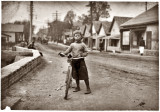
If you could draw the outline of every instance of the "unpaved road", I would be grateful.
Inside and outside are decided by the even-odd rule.
[[[21,80],[12,86],[6,91],[6,95],[13,97],[19,96],[23,98],[20,103],[16,105],[15,109],[20,110],[158,110],[159,108],[159,98],[158,100],[159,92],[158,94],[159,89],[158,82],[159,84],[158,71],[158,60],[149,60],[143,61],[141,57],[137,57],[137,59],[128,58],[121,56],[111,55],[107,53],[103,53],[93,52],[89,53],[89,55],[86,59],[86,64],[88,68],[90,84],[92,93],[87,95],[84,94],[86,87],[85,89],[84,81],[81,81],[81,91],[77,93],[72,92],[73,88],[69,90],[69,100],[65,100],[63,99],[65,87],[63,87],[58,92],[56,89],[64,85],[65,76],[62,72],[67,70],[68,63],[66,62],[66,58],[60,58],[57,54],[65,49],[60,46],[54,45],[42,45],[37,43],[38,49],[43,52],[44,56],[43,57],[42,66],[39,67],[31,73],[22,78]],[[75,82],[73,82],[73,86],[75,86]]]

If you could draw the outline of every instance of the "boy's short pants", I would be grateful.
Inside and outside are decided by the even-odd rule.
[[[88,79],[88,73],[86,65],[84,59],[73,59],[72,62],[72,77],[75,79],[84,80]]]

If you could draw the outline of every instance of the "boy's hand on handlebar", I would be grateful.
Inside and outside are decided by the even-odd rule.
[[[60,57],[65,57],[65,54],[60,52],[58,55],[62,56]]]

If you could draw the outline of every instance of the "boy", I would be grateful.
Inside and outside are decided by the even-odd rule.
[[[84,58],[85,57],[88,55],[88,51],[86,45],[82,42],[82,38],[83,38],[80,32],[75,32],[74,35],[75,42],[71,44],[67,50],[63,53],[62,54],[68,55],[66,54],[72,53],[72,58],[73,56],[72,63],[72,76],[76,81],[77,86],[73,92],[77,92],[81,90],[80,89],[79,80],[84,80],[84,81],[86,85],[87,90],[86,90],[85,94],[90,94],[91,92],[90,86],[89,85],[89,81],[87,68],[85,63]]]

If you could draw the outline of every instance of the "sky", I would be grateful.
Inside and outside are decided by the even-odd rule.
[[[49,21],[53,21],[55,18],[55,14],[57,10],[58,14],[58,20],[59,18],[62,22],[63,21],[65,16],[69,10],[73,10],[77,17],[83,14],[88,14],[89,8],[85,6],[88,4],[88,1],[35,1],[33,2],[34,6],[34,10],[33,15],[34,13],[33,20],[33,25],[37,26],[34,32],[35,33],[37,33],[39,29],[40,28],[47,27],[47,22]],[[11,2],[2,1],[2,23],[13,22],[17,20],[29,20],[29,10],[30,10],[29,6],[30,2],[28,1],[9,1]],[[138,2],[121,2],[117,1],[119,2],[109,2],[111,9],[110,14],[110,18],[106,19],[100,19],[103,21],[112,21],[113,17],[116,16],[130,17],[134,17],[140,14],[145,11],[145,3],[144,1]],[[157,2],[147,2],[147,8],[149,9],[159,3]]]

